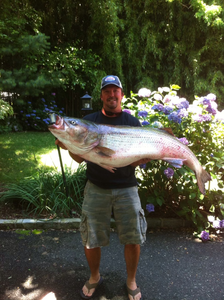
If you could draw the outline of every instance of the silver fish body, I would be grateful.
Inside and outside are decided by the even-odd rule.
[[[69,151],[82,157],[86,160],[93,162],[112,172],[117,168],[123,167],[145,158],[155,160],[163,160],[169,163],[175,167],[179,168],[184,164],[194,171],[196,175],[198,185],[201,192],[205,195],[205,183],[212,178],[202,167],[199,161],[190,149],[175,137],[163,130],[143,127],[117,126],[103,125],[80,119],[68,118],[62,118],[57,115],[56,123],[49,126],[49,130],[66,146]]]

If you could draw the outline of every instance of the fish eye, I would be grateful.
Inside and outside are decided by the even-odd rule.
[[[77,125],[79,124],[75,121],[73,120],[69,122],[73,125]]]

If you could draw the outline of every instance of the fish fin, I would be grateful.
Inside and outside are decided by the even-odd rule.
[[[114,151],[110,149],[105,147],[104,147],[99,146],[95,147],[96,152],[98,155],[105,156],[111,156],[116,153],[114,152],[116,151]]]
[[[159,130],[164,131],[169,134],[173,136],[175,136],[171,128],[158,128]]]
[[[113,172],[117,169],[116,168],[102,163],[101,162],[100,166],[105,169],[111,172],[111,173],[115,173]]]
[[[180,168],[182,167],[183,163],[186,159],[172,158],[163,158],[163,160],[167,162],[173,166],[173,167]]]
[[[203,195],[204,193],[205,195],[205,184],[206,182],[211,180],[211,176],[210,175],[205,169],[201,168],[202,169],[198,171],[200,172],[195,172],[196,174],[197,182],[199,189]]]

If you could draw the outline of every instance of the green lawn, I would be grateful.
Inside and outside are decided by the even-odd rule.
[[[6,133],[0,134],[0,184],[5,183],[14,182],[14,183],[18,182],[26,177],[34,175],[41,168],[60,168],[57,148],[55,144],[55,139],[53,135],[49,132],[17,132],[15,133]],[[69,160],[67,151],[61,149],[63,163],[66,163],[69,167],[72,160],[68,161]]]

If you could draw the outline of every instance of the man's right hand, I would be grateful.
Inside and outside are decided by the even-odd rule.
[[[67,150],[68,150],[66,146],[60,141],[57,139],[55,142],[55,144],[62,148],[62,149]]]

